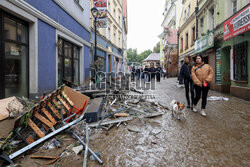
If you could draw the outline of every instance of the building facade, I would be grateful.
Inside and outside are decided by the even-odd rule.
[[[178,42],[179,41],[175,40],[174,41],[177,41],[173,43],[173,37],[175,39],[177,36],[177,30],[179,28],[180,24],[180,19],[182,11],[183,3],[182,5],[182,0],[166,0],[165,5],[164,14],[163,12],[164,18],[164,19],[161,25],[163,29],[163,32],[158,36],[160,39],[160,44],[161,64],[164,69],[174,69],[169,73],[176,77],[177,71],[174,66],[176,63],[172,63],[172,58],[174,62],[178,59],[178,52],[175,54],[170,55],[169,53],[175,53],[171,50],[173,50],[173,47],[177,52],[178,48]],[[172,41],[172,43],[169,43],[169,41]],[[168,68],[169,66],[173,66],[169,68]],[[173,57],[176,56],[176,58]],[[176,33],[176,34],[172,34],[175,33]],[[178,60],[177,62],[178,65]]]
[[[226,93],[248,100],[250,100],[250,48],[250,34],[249,29],[250,23],[249,18],[250,6],[248,0],[215,0],[215,15],[214,30],[216,53],[216,90]]]
[[[182,3],[183,3],[183,7],[181,16],[180,20],[179,37],[179,57],[178,68],[180,69],[181,66],[184,62],[184,58],[186,55],[193,56],[195,55],[194,44],[195,44],[196,36],[196,14],[197,0],[183,0]]]
[[[41,1],[37,0],[0,0],[0,11],[1,23],[0,36],[1,44],[0,48],[1,54],[0,59],[0,81],[0,98],[12,96],[19,96],[34,97],[35,95],[50,91],[55,89],[62,84],[64,80],[74,83],[78,85],[83,83],[85,79],[89,76],[90,45],[90,26],[89,19],[90,9],[89,11],[90,2],[81,0],[45,0]]]
[[[204,59],[205,63],[209,64],[214,70],[214,76],[215,76],[215,75],[216,67],[216,47],[214,47],[214,0],[199,0],[198,3],[198,11],[196,15],[197,25],[198,32],[197,39],[195,42],[195,54],[198,55],[202,55]],[[215,82],[215,77],[212,80],[210,87],[213,90],[215,90],[216,83]]]
[[[119,72],[124,71],[127,67],[126,48],[127,50],[127,34],[128,30],[127,19],[127,0],[107,0],[107,27],[103,28],[97,28],[97,59],[99,67],[98,70],[105,72]],[[94,36],[95,36],[93,16],[91,15],[90,23],[91,25],[91,34],[92,52],[91,63],[95,62],[94,61]],[[90,7],[91,9],[93,6],[93,0],[91,0]]]

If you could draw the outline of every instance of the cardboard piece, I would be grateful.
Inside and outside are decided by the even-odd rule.
[[[11,112],[13,112],[12,115],[15,116],[22,112],[23,112],[23,106],[18,100],[16,97],[10,97],[8,98],[7,98],[0,100],[0,120],[3,120],[9,117]]]

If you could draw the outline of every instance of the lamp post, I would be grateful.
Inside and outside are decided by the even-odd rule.
[[[95,7],[94,6],[91,10],[92,15],[94,19],[94,25],[95,35],[95,39],[94,54],[94,65],[95,69],[94,70],[94,79],[95,77],[94,82],[95,84],[96,78],[95,73],[96,75],[96,70],[97,70],[95,65],[97,58],[97,24],[96,26],[98,14],[98,9]]]

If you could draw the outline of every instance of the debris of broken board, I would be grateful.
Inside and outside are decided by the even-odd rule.
[[[50,137],[56,134],[72,125],[83,118],[83,113],[90,99],[89,97],[82,94],[64,85],[59,88],[50,94],[36,105],[28,112],[16,119],[12,135],[9,135],[8,143],[2,146],[0,153],[0,158],[7,160],[11,163],[12,159],[44,141]],[[12,151],[8,148],[7,144],[14,140],[23,140],[22,144]],[[4,152],[11,152],[12,154],[8,155]],[[67,123],[65,126],[65,122]]]

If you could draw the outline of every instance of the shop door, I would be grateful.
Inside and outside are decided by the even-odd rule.
[[[28,97],[28,86],[29,88],[28,79],[28,68],[29,70],[28,63],[28,24],[21,20],[0,10],[0,42],[1,40],[0,47],[1,52],[0,57],[0,80],[1,78],[0,87],[0,98],[15,96],[23,96]]]
[[[109,71],[111,74],[112,70],[112,60],[111,55],[108,56],[109,62]]]

